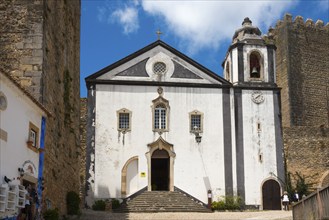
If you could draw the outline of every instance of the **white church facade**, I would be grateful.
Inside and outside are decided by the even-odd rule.
[[[245,205],[263,209],[281,209],[280,197],[284,182],[283,150],[280,113],[280,91],[275,82],[275,45],[265,42],[258,28],[253,26],[247,17],[242,26],[234,35],[233,40],[223,64],[224,70],[224,79],[165,43],[159,40],[86,78],[88,90],[87,155],[87,183],[86,202],[90,207],[96,199],[118,198],[123,199],[144,190],[153,191],[183,191],[202,202],[207,203],[209,189],[214,201],[223,196],[241,196]]]

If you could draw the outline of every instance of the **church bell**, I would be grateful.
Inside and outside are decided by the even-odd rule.
[[[258,73],[258,72],[256,68],[257,67],[253,67],[252,72],[253,76],[254,74],[257,75]]]

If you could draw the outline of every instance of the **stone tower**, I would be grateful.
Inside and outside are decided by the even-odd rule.
[[[79,188],[79,106],[80,96],[79,92],[80,56],[80,0],[8,0],[0,1],[0,30],[1,34],[0,49],[0,71],[8,73],[24,87],[52,113],[52,117],[47,118],[46,129],[44,168],[43,172],[45,188],[42,194],[43,204],[60,210],[60,214],[66,212],[66,204],[65,199],[67,192],[72,190],[78,192]]]
[[[278,21],[275,29],[270,29],[269,36],[274,36],[277,48],[276,59],[277,85],[282,87],[281,98],[283,131],[285,151],[287,162],[288,171],[295,175],[296,171],[306,177],[307,182],[314,183],[314,187],[325,184],[329,184],[329,79],[329,24],[324,25],[323,21],[319,20],[315,23],[308,18],[305,22],[302,17],[298,16],[293,20],[291,15],[287,14],[282,21]]]

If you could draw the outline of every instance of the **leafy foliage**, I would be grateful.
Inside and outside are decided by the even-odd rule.
[[[104,211],[106,206],[106,204],[104,200],[98,200],[92,205],[92,209],[98,211]]]
[[[288,193],[288,194],[290,201],[293,201],[295,192],[297,192],[299,196],[300,200],[303,195],[307,196],[311,191],[311,187],[313,184],[312,182],[308,182],[306,179],[308,178],[306,176],[302,176],[299,172],[296,172],[295,175],[293,175],[289,172],[287,172],[286,176],[286,180],[285,189]],[[291,178],[292,175],[295,181],[295,186],[293,186]],[[313,177],[309,178],[312,179],[312,178]]]
[[[239,210],[242,208],[243,202],[241,198],[241,197],[226,196],[225,198],[224,196],[222,200],[212,202],[212,210]]]
[[[119,200],[115,199],[113,199],[111,200],[112,204],[112,209],[116,209],[120,207],[120,203]]]
[[[44,212],[43,216],[45,220],[59,220],[59,212],[57,208],[53,209],[49,209]]]
[[[296,177],[297,177],[295,190],[297,191],[300,196],[306,195],[310,194],[310,189],[313,184],[314,183],[307,183],[306,178],[306,177],[301,175],[300,173],[296,172]]]
[[[79,195],[75,192],[73,191],[69,191],[71,192],[68,192],[66,197],[67,207],[67,214],[70,215],[78,215],[80,211],[80,199]]]

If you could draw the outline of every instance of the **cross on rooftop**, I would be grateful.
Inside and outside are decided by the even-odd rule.
[[[158,37],[158,40],[160,40],[160,35],[163,34],[160,30],[159,28],[156,33]]]

